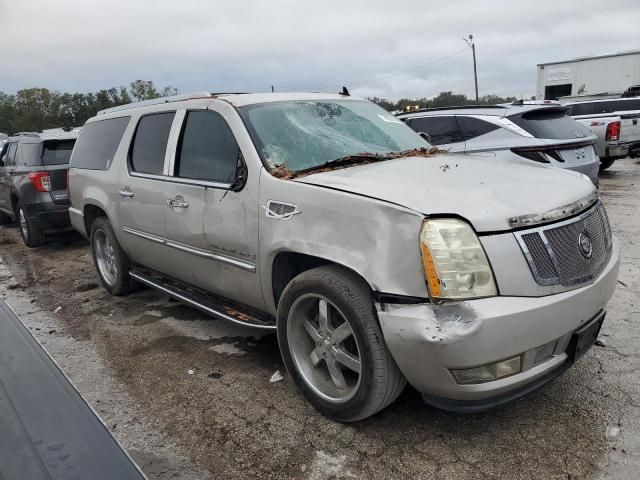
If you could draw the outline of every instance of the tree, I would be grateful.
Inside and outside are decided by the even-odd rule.
[[[178,90],[170,86],[165,87],[159,92],[151,81],[137,80],[130,85],[130,90],[123,86],[100,90],[96,92],[80,93],[62,93],[42,88],[33,88],[20,90],[14,95],[0,92],[0,132],[11,134],[21,131],[40,131],[47,128],[68,127],[82,126],[88,118],[96,115],[98,111],[120,105],[131,103],[132,99],[139,100],[145,100],[163,95],[174,95]]]

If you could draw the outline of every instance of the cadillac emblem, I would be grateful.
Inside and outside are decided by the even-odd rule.
[[[578,244],[581,255],[586,259],[591,258],[593,252],[593,248],[592,241],[586,230],[579,235],[578,240]]]

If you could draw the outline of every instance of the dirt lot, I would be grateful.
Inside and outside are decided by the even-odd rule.
[[[627,159],[616,163],[601,179],[601,192],[623,252],[620,280],[601,335],[603,345],[594,347],[573,369],[532,396],[487,413],[472,415],[451,414],[423,406],[417,393],[409,388],[391,407],[367,421],[349,425],[337,424],[317,414],[296,392],[286,373],[282,382],[270,383],[269,378],[277,369],[284,373],[274,334],[265,335],[210,318],[148,289],[124,298],[110,297],[98,284],[86,243],[73,235],[57,238],[57,243],[33,250],[24,247],[15,228],[0,228],[0,293],[59,364],[150,479],[181,478],[355,478],[520,479],[637,478],[640,462],[640,161]]]

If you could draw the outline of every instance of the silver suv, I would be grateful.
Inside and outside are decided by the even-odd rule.
[[[567,109],[556,102],[551,103],[518,101],[512,104],[488,106],[468,106],[425,109],[414,112],[401,114],[397,116],[418,132],[424,135],[434,144],[453,153],[472,153],[489,152],[501,158],[530,161],[553,167],[575,171],[587,175],[597,186],[600,161],[595,146],[597,138],[589,129],[567,115]]]
[[[71,220],[76,229],[90,238],[96,266],[105,288],[114,295],[126,294],[138,283],[154,287],[214,316],[257,328],[275,330],[286,368],[298,388],[321,413],[345,422],[367,418],[395,400],[408,381],[434,406],[457,411],[478,411],[518,397],[557,377],[591,346],[603,322],[605,305],[614,291],[619,264],[618,245],[592,182],[572,173],[531,164],[439,153],[401,121],[370,102],[343,95],[309,94],[212,94],[201,92],[105,110],[85,124],[72,156],[70,172]]]

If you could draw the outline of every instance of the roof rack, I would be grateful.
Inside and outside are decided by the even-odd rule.
[[[102,115],[115,112],[127,110],[135,108],[169,103],[194,99],[211,98],[212,96],[211,92],[201,91],[199,92],[195,92],[175,95],[137,102],[119,106],[113,107],[99,111],[97,115]]]
[[[40,136],[38,132],[17,132],[11,136],[14,136],[12,137],[23,136],[38,137]]]

